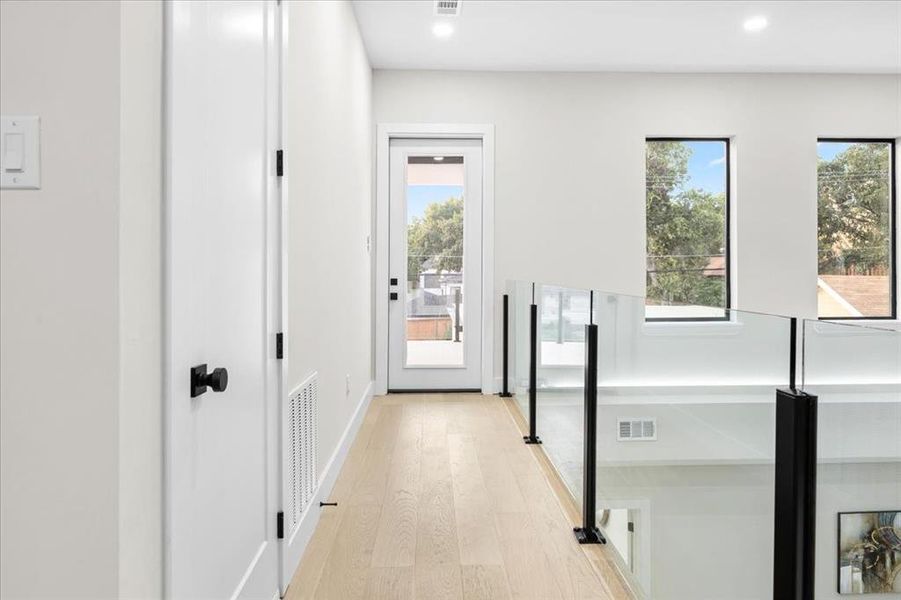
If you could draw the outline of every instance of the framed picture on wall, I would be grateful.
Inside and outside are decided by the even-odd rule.
[[[893,593],[901,595],[901,510],[894,511],[844,512],[838,513],[838,593],[852,595],[886,593]]]

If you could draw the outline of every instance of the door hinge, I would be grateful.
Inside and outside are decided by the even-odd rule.
[[[277,539],[284,539],[284,512],[277,512]]]
[[[280,332],[276,334],[276,359],[283,359],[284,355],[284,349],[283,334],[284,333]]]
[[[279,178],[284,175],[284,151],[280,149],[276,151],[276,174]]]

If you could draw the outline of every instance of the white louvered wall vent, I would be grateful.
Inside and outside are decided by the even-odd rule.
[[[657,437],[657,428],[656,419],[617,419],[617,441],[656,441]]]
[[[462,0],[435,0],[435,15],[438,16],[455,17],[459,16],[462,2]]]
[[[289,472],[291,496],[291,505],[289,515],[290,532],[294,530],[313,498],[318,486],[317,467],[318,427],[318,373],[314,372],[289,396]]]

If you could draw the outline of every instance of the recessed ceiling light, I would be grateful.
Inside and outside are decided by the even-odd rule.
[[[438,161],[439,162],[444,160],[444,157],[442,156],[434,156],[433,159],[434,161]]]
[[[768,20],[763,16],[755,16],[746,20],[743,25],[745,30],[751,32],[755,32],[760,31],[764,29],[768,26]]]
[[[440,38],[445,38],[450,36],[454,31],[453,27],[450,23],[444,22],[439,22],[434,24],[433,29],[434,35]]]

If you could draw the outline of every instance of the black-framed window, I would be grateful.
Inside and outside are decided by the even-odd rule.
[[[818,316],[823,319],[894,319],[897,315],[896,284],[896,204],[894,169],[895,142],[891,139],[854,139],[824,138],[818,140],[817,188],[818,230],[818,273],[817,288]]]
[[[650,321],[698,321],[725,320],[729,318],[731,280],[730,265],[730,140],[726,138],[647,138],[646,143],[646,225],[647,247],[645,318]]]

